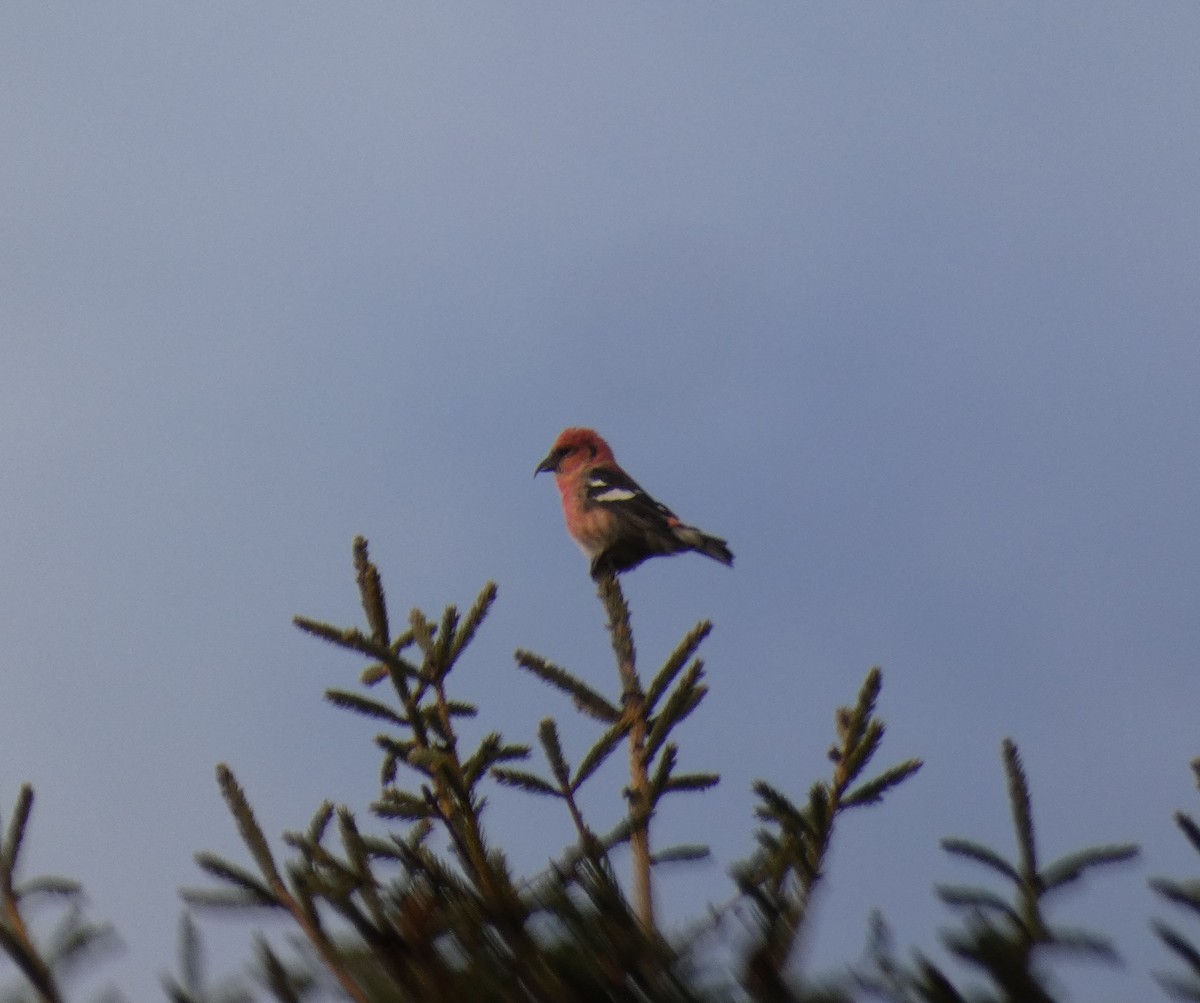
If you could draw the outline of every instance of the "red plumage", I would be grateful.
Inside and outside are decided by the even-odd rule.
[[[621,468],[606,441],[590,428],[569,428],[563,431],[535,472],[553,472],[560,492],[568,531],[591,560],[591,575],[596,580],[632,569],[650,557],[696,551],[730,566],[734,558],[725,541],[683,523],[664,505],[652,498]]]

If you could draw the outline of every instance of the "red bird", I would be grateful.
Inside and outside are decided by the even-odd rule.
[[[568,428],[561,433],[550,452],[534,472],[553,472],[560,492],[568,531],[591,560],[591,575],[596,581],[634,568],[650,557],[695,551],[731,566],[734,558],[725,541],[683,523],[668,508],[648,495],[618,464],[606,441],[590,428]]]

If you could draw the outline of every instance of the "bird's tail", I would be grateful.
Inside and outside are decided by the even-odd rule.
[[[691,526],[679,525],[674,527],[675,535],[691,549],[722,563],[729,566],[733,564],[734,557],[725,540],[705,533]]]

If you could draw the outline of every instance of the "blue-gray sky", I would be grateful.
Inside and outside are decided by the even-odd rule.
[[[710,840],[717,863],[665,879],[664,912],[677,921],[730,892],[723,868],[750,848],[750,780],[763,775],[800,796],[826,769],[835,706],[850,701],[870,664],[884,666],[885,761],[921,755],[927,767],[876,816],[847,820],[807,957],[825,971],[858,957],[870,908],[881,907],[921,947],[947,918],[930,885],[973,877],[938,851],[939,837],[959,834],[1011,848],[998,745],[1010,734],[1025,755],[1046,855],[1107,841],[1140,841],[1144,860],[1064,903],[1061,917],[1115,936],[1129,964],[1123,972],[1070,971],[1090,999],[1144,998],[1168,958],[1149,935],[1147,875],[1197,872],[1170,813],[1200,808],[1186,763],[1200,751],[1195,724],[1199,581],[1200,11],[1193,3],[642,5],[155,4],[119,2],[8,4],[0,15],[0,470],[0,618],[5,684],[0,710],[0,804],[28,779],[39,789],[29,864],[83,879],[94,915],[117,924],[127,951],[99,974],[144,999],[173,959],[178,886],[198,883],[194,850],[242,853],[211,779],[216,761],[231,762],[272,834],[301,826],[327,796],[365,812],[377,773],[369,726],[322,704],[325,685],[351,685],[359,666],[295,632],[292,613],[356,622],[349,542],[367,534],[396,612],[467,602],[491,578],[501,598],[458,682],[510,739],[530,741],[542,716],[571,719],[569,706],[512,666],[511,650],[527,646],[612,686],[610,656],[585,562],[565,536],[553,486],[530,472],[564,424],[596,425],[640,482],[691,521],[731,539],[735,570],[693,558],[654,562],[626,579],[642,654],[649,667],[699,618],[717,622],[705,651],[712,694],[682,734],[685,767],[724,772],[720,790],[667,812],[662,839]],[[492,820],[523,870],[537,869],[570,834],[551,807],[497,793]],[[214,934],[228,965],[250,923]]]

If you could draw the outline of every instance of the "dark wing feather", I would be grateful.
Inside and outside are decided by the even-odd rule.
[[[622,521],[626,531],[592,560],[592,577],[599,580],[606,575],[628,571],[652,556],[674,554],[689,550],[695,550],[727,565],[732,564],[733,556],[725,541],[682,523],[670,509],[650,496],[628,475],[616,468],[602,467],[589,473],[585,494],[591,506],[608,508]]]
[[[672,511],[649,495],[629,475],[618,469],[605,467],[596,469],[589,474],[587,484],[587,497],[590,503],[604,506],[644,528],[661,531],[680,521]]]

